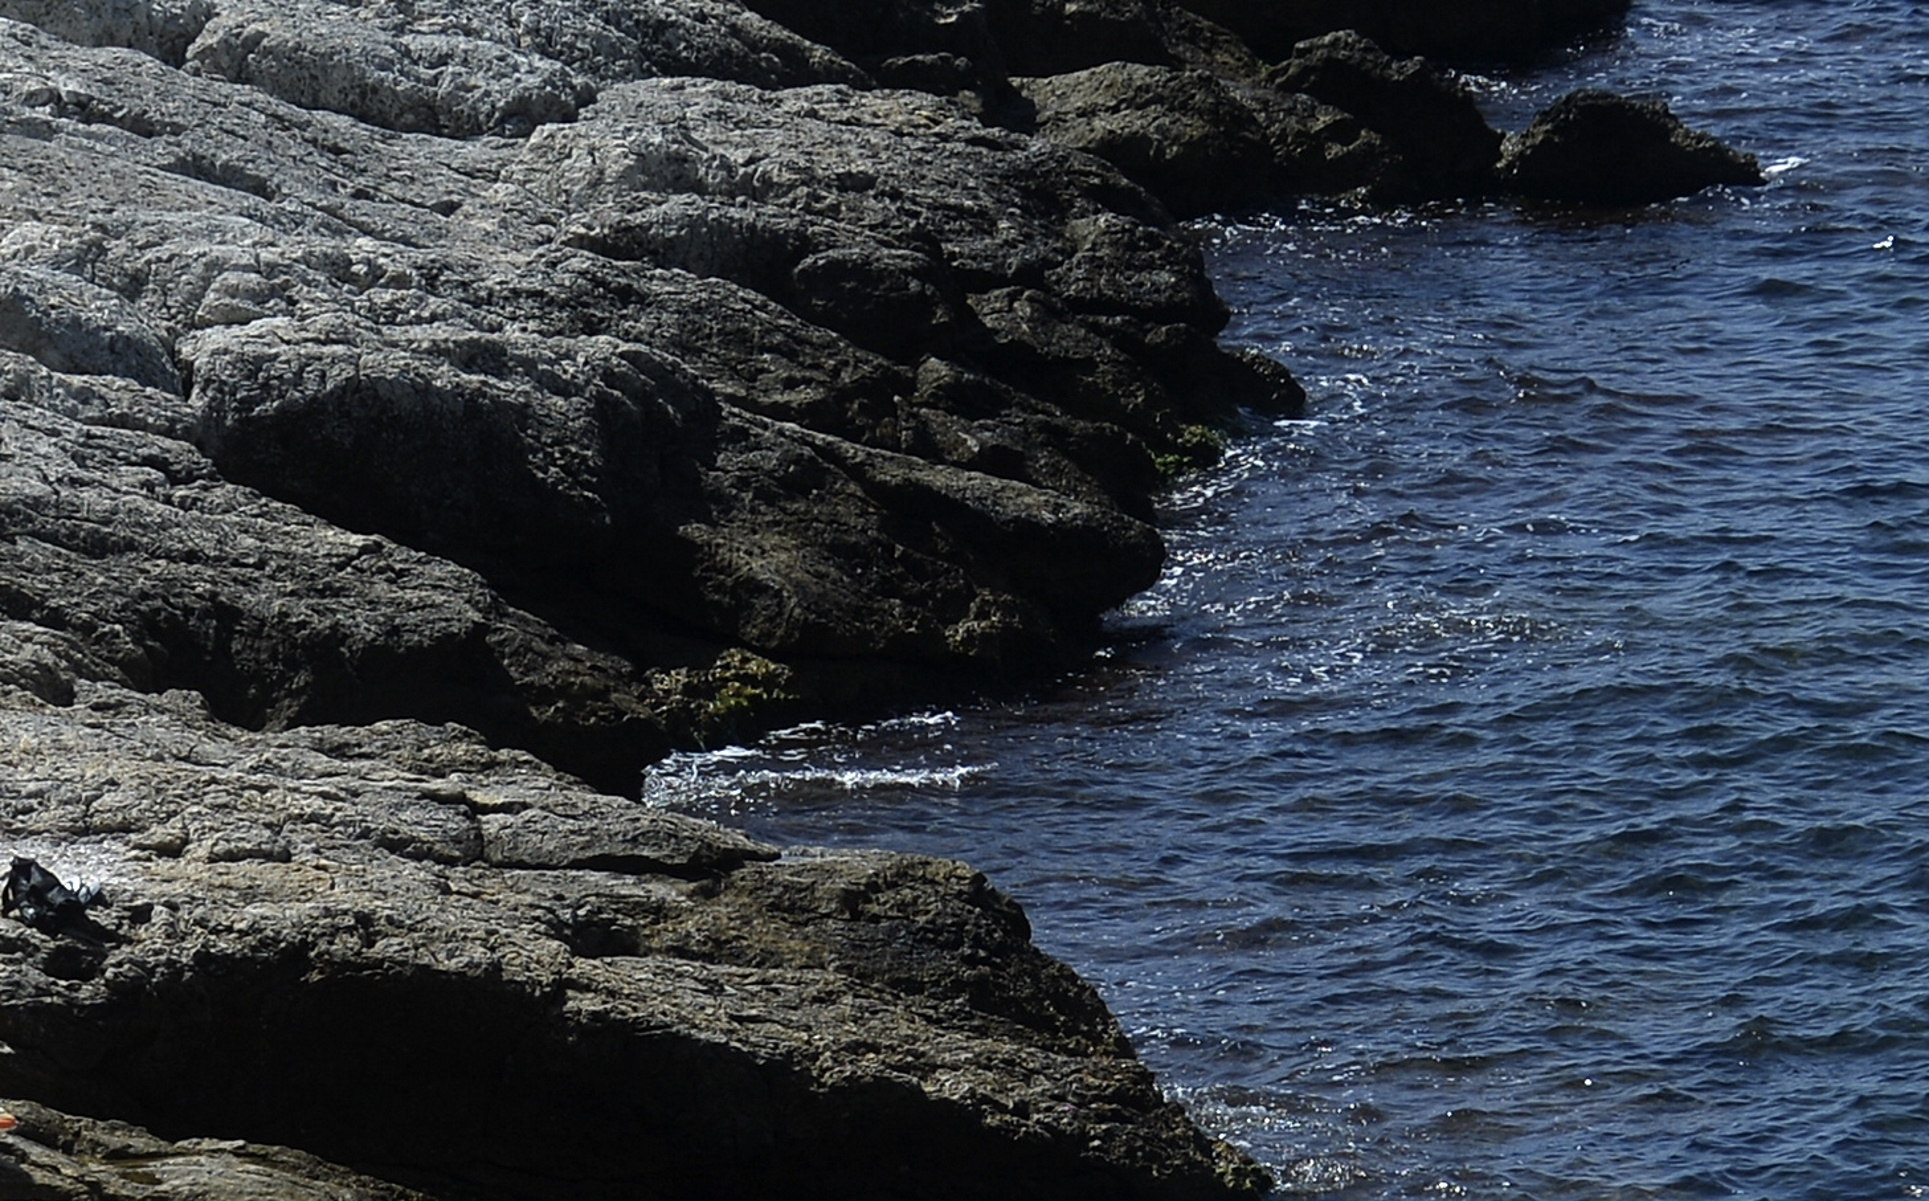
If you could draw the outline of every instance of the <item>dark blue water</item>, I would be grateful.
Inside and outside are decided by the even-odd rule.
[[[1773,184],[1608,218],[1534,214],[1503,206],[1371,216],[1327,209],[1208,230],[1221,288],[1240,312],[1233,334],[1295,364],[1314,395],[1314,420],[1261,428],[1170,503],[1171,570],[1114,623],[1122,641],[1094,671],[1031,703],[910,719],[864,730],[802,728],[757,748],[676,760],[651,781],[652,794],[786,841],[893,846],[967,858],[1028,906],[1041,943],[1096,981],[1148,1060],[1206,1123],[1275,1168],[1287,1193],[1341,1197],[1906,1199],[1929,1188],[1929,4],[1903,1],[1640,3],[1625,36],[1525,78],[1483,82],[1494,119],[1515,126],[1556,94],[1586,82],[1654,95],[1775,165]]]

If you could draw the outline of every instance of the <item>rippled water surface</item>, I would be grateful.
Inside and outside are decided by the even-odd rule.
[[[1208,1124],[1272,1166],[1287,1193],[1333,1196],[1903,1198],[1929,1191],[1929,381],[1929,6],[1898,0],[1807,2],[1638,3],[1626,35],[1523,78],[1482,81],[1493,119],[1507,126],[1581,82],[1652,94],[1775,165],[1771,187],[1585,219],[1500,206],[1381,215],[1321,211],[1207,230],[1237,336],[1292,362],[1315,396],[1312,421],[1257,427],[1225,464],[1172,499],[1168,575],[1115,621],[1120,641],[1094,672],[1032,702],[849,729],[801,728],[756,748],[673,761],[649,782],[652,795],[785,841],[893,846],[967,858],[1028,906],[1040,942],[1096,981],[1148,1060]]]

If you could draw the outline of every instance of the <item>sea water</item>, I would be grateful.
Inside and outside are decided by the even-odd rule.
[[[1685,119],[1761,156],[1771,183],[1626,213],[1577,214],[1493,204],[1371,213],[1328,207],[1201,226],[1218,283],[1237,313],[1230,335],[1291,363],[1313,394],[1309,420],[1255,427],[1166,505],[1171,562],[1162,581],[1112,619],[1113,643],[1093,668],[1031,699],[862,727],[803,726],[749,748],[670,761],[649,778],[649,796],[787,842],[888,846],[966,858],[1028,907],[1039,943],[1094,980],[1149,1063],[1207,1127],[1251,1150],[1293,1195],[1340,1197],[1901,1199],[1929,1194],[1929,5],[1909,0],[1638,2],[1625,31],[1522,74],[1475,79],[1492,121],[1515,129],[1561,92],[1587,84],[1667,99]]]

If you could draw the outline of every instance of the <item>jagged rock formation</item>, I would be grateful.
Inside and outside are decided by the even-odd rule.
[[[1568,118],[1553,136],[1541,132],[1552,112],[1509,152],[1462,78],[1421,58],[1395,58],[1355,31],[1343,30],[1298,42],[1281,61],[1255,74],[1141,62],[1116,62],[1056,75],[1009,80],[1012,95],[989,111],[1002,124],[1105,159],[1181,216],[1257,210],[1307,195],[1344,196],[1375,205],[1506,196],[1620,204],[1629,189],[1605,181],[1632,171],[1642,175],[1638,203],[1672,199],[1718,183],[1760,183],[1745,170],[1708,169],[1715,159],[1744,160],[1708,135],[1663,132],[1645,148],[1616,135],[1587,136]],[[1678,151],[1671,161],[1658,144],[1690,138],[1702,146],[1697,170]],[[1519,147],[1541,147],[1550,147],[1539,164],[1519,168]]]
[[[1166,1103],[1090,986],[1031,946],[1023,912],[963,864],[879,852],[785,854],[708,823],[593,792],[520,753],[492,751],[467,731],[402,722],[253,734],[213,720],[189,692],[147,696],[84,682],[66,707],[14,693],[0,699],[0,821],[14,850],[106,888],[83,922],[55,935],[0,921],[0,1094],[27,1125],[0,1143],[0,1195],[62,1197],[60,1180],[114,1177],[116,1153],[90,1125],[77,1136],[14,1098],[136,1122],[166,1139],[218,1137],[292,1146],[440,1198],[1064,1198],[1208,1198],[1260,1191],[1264,1177]],[[208,1155],[334,1180],[309,1160],[220,1143],[152,1149],[137,1132],[110,1135],[146,1148],[157,1176],[204,1171]],[[341,1197],[320,1187],[262,1196]]]
[[[85,438],[99,482],[46,494],[88,512],[142,490],[156,521],[115,531],[116,554],[173,564],[165,596],[77,588],[51,571],[18,569],[6,614],[51,629],[111,619],[126,653],[69,662],[71,672],[143,688],[196,687],[230,720],[253,725],[405,715],[463,721],[617,787],[695,722],[659,700],[735,649],[802,669],[770,694],[996,675],[1054,661],[1106,609],[1153,579],[1162,551],[1146,517],[1157,452],[1244,404],[1290,408],[1301,395],[1283,370],[1215,347],[1224,314],[1191,247],[1150,199],[1094,160],[984,127],[962,108],[927,95],[645,76],[666,64],[615,51],[668,39],[714,72],[766,84],[856,76],[848,62],[744,11],[689,41],[606,23],[621,15],[546,6],[513,29],[457,7],[435,19],[321,4],[285,11],[199,7],[124,23],[49,10],[48,25],[84,42],[133,41],[139,49],[87,48],[23,24],[0,29],[9,75],[6,237],[0,248],[0,359],[21,440],[58,455]],[[269,606],[244,595],[263,557],[305,563],[326,540],[314,518],[431,574],[462,566],[469,618],[359,592],[329,566],[275,585],[329,605]],[[202,530],[244,510],[265,515],[238,570],[213,580],[234,541]],[[35,535],[37,557],[98,556],[84,524]],[[48,527],[56,510],[23,498],[11,526]],[[186,538],[212,545],[190,558],[168,548]]]
[[[1640,101],[1589,88],[1566,95],[1536,117],[1527,130],[1508,139],[1499,170],[1502,183],[1512,193],[1533,199],[1604,206],[1635,206],[1686,195],[1715,185],[1758,186],[1766,181],[1755,157],[1729,148],[1707,133],[1689,129],[1660,101]]]
[[[1073,73],[1012,81],[1019,98],[1002,110],[1003,120],[1060,144],[1104,159],[1156,195],[1179,217],[1255,209],[1286,196],[1363,191],[1390,196],[1401,171],[1399,152],[1354,116],[1305,94],[1236,82],[1202,70],[1129,63],[1112,63]]]
[[[1426,196],[1479,196],[1491,188],[1503,138],[1485,122],[1474,97],[1460,80],[1431,67],[1424,59],[1396,60],[1355,31],[1342,31],[1300,43],[1289,58],[1269,73],[1267,82],[1281,92],[1304,94],[1355,116],[1364,126],[1386,140],[1398,156],[1398,169],[1405,179],[1383,178],[1374,184],[1379,192],[1404,191]]]

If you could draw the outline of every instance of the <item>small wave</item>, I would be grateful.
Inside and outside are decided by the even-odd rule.
[[[813,748],[835,745],[864,745],[895,734],[926,732],[954,728],[961,718],[954,712],[946,710],[893,717],[862,725],[846,725],[825,721],[808,721],[773,731],[754,745],[714,750],[687,757],[698,760],[708,758],[754,758],[767,753],[774,748],[794,747]]]
[[[1410,653],[1438,649],[1442,643],[1452,644],[1451,651],[1464,655],[1485,655],[1514,644],[1551,641],[1562,633],[1558,623],[1519,613],[1448,609],[1443,611],[1414,613],[1370,630],[1363,645],[1376,655],[1400,652]]]
[[[1319,1095],[1290,1091],[1276,1091],[1237,1086],[1189,1088],[1167,1086],[1167,1096],[1185,1107],[1201,1125],[1246,1151],[1257,1151],[1278,1182],[1275,1196],[1326,1195],[1375,1182],[1379,1177],[1356,1146],[1347,1146],[1346,1134],[1385,1123],[1386,1115],[1369,1103],[1353,1100],[1335,1102]],[[1283,1146],[1291,1149],[1284,1155],[1267,1155]]]
[[[1836,499],[1851,501],[1902,499],[1920,499],[1929,495],[1929,483],[1907,479],[1876,482],[1860,482],[1840,488],[1833,494]]]
[[[682,808],[727,794],[771,793],[835,790],[851,794],[883,789],[961,789],[966,782],[991,770],[989,766],[966,764],[935,768],[768,768],[714,773],[706,770],[652,772],[644,781],[643,803],[669,808]]]
[[[1771,276],[1763,278],[1747,289],[1745,294],[1766,298],[1803,297],[1824,294],[1827,290],[1804,282]]]

